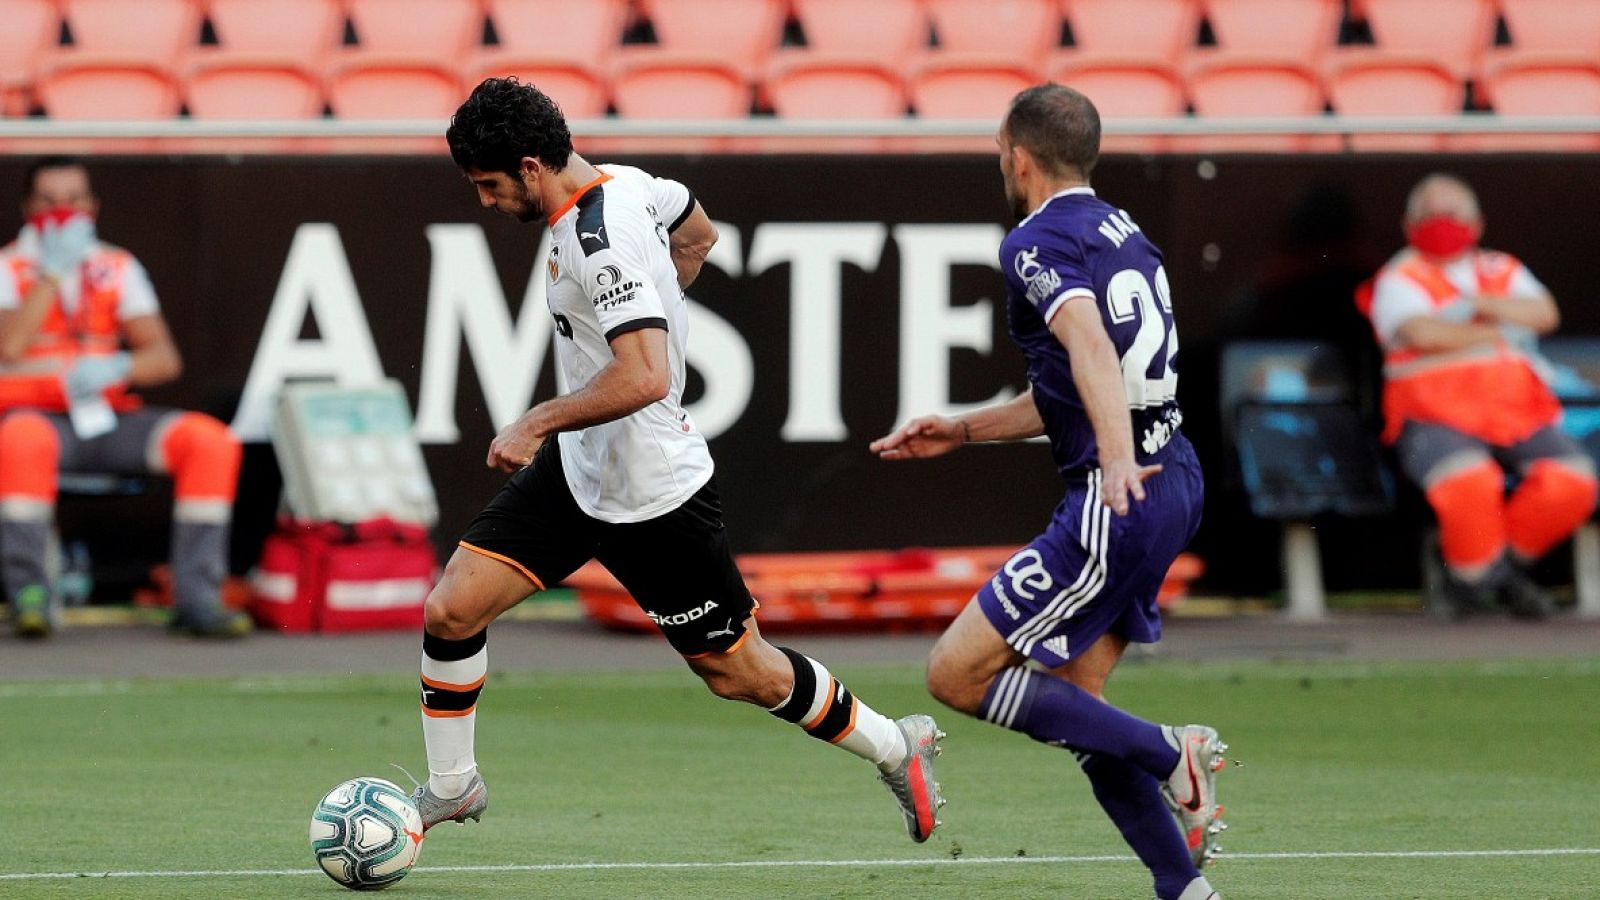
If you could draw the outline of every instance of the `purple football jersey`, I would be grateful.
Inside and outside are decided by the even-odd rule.
[[[1135,452],[1141,464],[1159,460],[1183,419],[1175,401],[1177,340],[1170,291],[1161,253],[1126,213],[1102,201],[1086,186],[1056,193],[1010,232],[1001,245],[1000,263],[1007,281],[1007,305],[1010,335],[1024,353],[1028,378],[1059,473],[1071,476],[1100,466],[1092,426],[1072,376],[1070,356],[1046,324],[1064,302],[1079,295],[1096,300],[1103,323],[1119,357],[1132,420]]]

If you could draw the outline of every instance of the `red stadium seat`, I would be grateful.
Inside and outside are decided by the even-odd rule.
[[[308,55],[317,60],[341,42],[345,20],[343,6],[339,0],[208,0],[207,13],[220,44],[225,50],[258,53]]]
[[[1339,0],[1204,0],[1205,12],[1219,46],[1229,52],[1267,53],[1298,57],[1314,62],[1336,43],[1343,10]]]
[[[69,24],[75,50],[120,55],[129,59],[140,58],[171,67],[198,44],[202,16],[197,0],[61,0],[61,8]]]
[[[1492,43],[1496,16],[1490,0],[1365,0],[1366,17],[1378,47],[1384,51],[1428,55],[1453,71],[1470,71],[1475,67],[1487,47]]]
[[[1331,70],[1326,83],[1333,111],[1343,116],[1362,117],[1388,116],[1433,117],[1460,114],[1464,105],[1467,90],[1459,74],[1427,57],[1408,58],[1394,54],[1376,53],[1343,53]],[[1351,137],[1351,148],[1366,151],[1439,151],[1447,148],[1445,137],[1430,135],[1355,135]]]
[[[1275,118],[1317,116],[1324,111],[1325,99],[1318,76],[1310,67],[1295,59],[1272,57],[1237,56],[1230,54],[1212,54],[1191,68],[1187,80],[1189,97],[1197,114],[1203,117],[1228,118]],[[1340,141],[1301,136],[1219,136],[1181,140],[1173,143],[1185,149],[1206,152],[1223,151],[1272,152],[1338,149]]]
[[[931,54],[907,81],[913,107],[919,117],[938,119],[984,119],[999,123],[1015,94],[1042,81],[1037,70],[1020,62],[1015,55],[940,52]]]
[[[28,112],[28,89],[41,57],[56,44],[59,22],[55,0],[7,0],[4,13],[5,22],[0,31],[0,115],[22,115]]]
[[[1543,51],[1600,54],[1600,3],[1582,0],[1498,0],[1512,43],[1520,51]]]
[[[1024,66],[1039,66],[1049,52],[1059,47],[1062,29],[1060,12],[1056,0],[925,0],[942,52],[1007,54]]]
[[[1186,113],[1186,100],[1182,79],[1176,69],[1162,61],[1151,58],[1119,59],[1091,54],[1068,53],[1062,56],[1046,73],[1048,80],[1070,86],[1086,95],[1095,105],[1102,119],[1180,117]],[[1102,139],[1102,152],[1158,152],[1168,146],[1166,139],[1116,136],[1107,136]]]
[[[742,118],[750,113],[752,89],[743,72],[729,63],[726,56],[676,53],[650,49],[619,54],[620,62],[613,76],[613,101],[621,116],[635,119]]]
[[[627,0],[588,0],[579,4],[568,0],[487,0],[487,8],[495,29],[501,52],[540,58],[560,57],[579,60],[591,66],[601,66],[619,44],[628,14]]]
[[[1537,53],[1514,52],[1495,59],[1482,71],[1478,83],[1497,114],[1509,116],[1600,116],[1600,61],[1593,53]],[[1587,133],[1563,135],[1485,135],[1459,139],[1454,143],[1463,149],[1593,152],[1600,150],[1600,136]]]
[[[892,65],[901,65],[913,54],[925,48],[930,34],[930,25],[922,4],[917,0],[874,0],[865,4],[857,0],[794,0],[795,11],[805,35],[807,47],[813,51],[832,53],[870,53]]]
[[[458,66],[465,53],[480,45],[483,32],[483,10],[478,0],[346,0],[359,46],[367,52],[408,54]]]
[[[186,79],[186,105],[192,118],[211,120],[260,119],[277,120],[316,118],[323,114],[324,100],[320,79],[292,56],[223,52],[204,55],[189,68]]]
[[[429,58],[398,54],[391,55],[366,53],[351,57],[328,76],[326,84],[328,102],[336,116],[347,119],[445,119],[454,113],[464,96],[457,73]]]
[[[58,61],[40,77],[36,85],[36,95],[49,117],[62,120],[137,120],[170,118],[178,114],[181,100],[178,82],[170,69],[146,58],[80,51]]]
[[[805,51],[780,57],[765,81],[765,91],[778,117],[796,119],[898,118],[905,114],[907,104],[905,92],[898,72],[890,68],[878,57]]]
[[[1175,63],[1194,45],[1198,33],[1199,9],[1195,0],[1060,0],[1067,13],[1076,47],[1080,52],[1104,54],[1121,58],[1144,56]]]
[[[470,88],[491,77],[515,76],[524,83],[532,84],[554,100],[568,119],[598,118],[605,115],[609,102],[609,91],[603,75],[595,68],[578,59],[565,56],[544,56],[511,52],[502,52],[481,57],[468,69],[466,86]]]
[[[716,55],[752,73],[758,72],[770,54],[779,46],[787,9],[787,0],[640,0],[640,6],[650,20],[658,42],[663,49],[674,52]]]

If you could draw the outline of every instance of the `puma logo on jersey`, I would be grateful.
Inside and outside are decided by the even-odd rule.
[[[731,626],[733,621],[729,618],[724,629],[708,632],[706,636],[708,640],[722,635],[733,636],[735,633]]]
[[[604,226],[603,225],[593,232],[589,232],[579,231],[580,239],[599,241],[603,239]]]

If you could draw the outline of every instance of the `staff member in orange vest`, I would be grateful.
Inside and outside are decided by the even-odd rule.
[[[1548,290],[1515,257],[1477,247],[1484,225],[1474,191],[1458,178],[1436,173],[1423,179],[1409,195],[1404,221],[1408,245],[1377,274],[1369,315],[1385,354],[1385,440],[1396,444],[1405,473],[1422,488],[1437,516],[1450,596],[1457,613],[1492,605],[1498,594],[1516,615],[1541,618],[1551,610],[1549,597],[1526,575],[1525,568],[1569,536],[1594,511],[1597,489],[1594,463],[1579,446],[1556,427],[1562,410],[1541,373],[1545,366],[1536,351],[1536,338],[1557,328],[1560,314]],[[1515,486],[1507,493],[1507,474],[1515,475]]]
[[[128,388],[159,385],[177,379],[182,365],[145,270],[128,251],[97,241],[94,220],[98,207],[85,167],[72,159],[54,158],[37,163],[29,173],[23,211],[27,223],[16,240],[0,250],[0,578],[12,607],[13,628],[22,636],[45,636],[56,622],[44,561],[61,471],[169,474],[175,482],[172,551],[175,595],[172,628],[198,636],[237,637],[251,630],[247,615],[223,610],[219,598],[242,448],[223,423],[198,413],[143,406]]]

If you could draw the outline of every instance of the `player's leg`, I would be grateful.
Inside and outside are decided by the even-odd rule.
[[[425,604],[421,667],[422,724],[429,769],[428,783],[418,787],[414,796],[426,828],[444,821],[477,820],[487,806],[487,789],[477,766],[475,751],[476,709],[487,671],[487,627],[495,618],[536,591],[567,576],[591,556],[597,525],[578,510],[567,488],[555,442],[550,441],[529,467],[518,472],[471,524]]]
[[[42,413],[17,410],[0,419],[0,561],[7,603],[11,604],[13,629],[24,637],[44,637],[52,627],[50,597],[53,586],[48,584],[44,563],[56,505],[59,465],[63,442],[76,443],[69,430],[63,433]]]
[[[1522,476],[1520,482],[1505,503],[1505,521],[1511,557],[1521,568],[1535,562],[1568,537],[1594,512],[1597,490],[1594,461],[1572,439],[1553,427],[1548,427],[1503,452],[1504,460]],[[1519,569],[1514,571],[1506,589],[1513,614],[1538,619],[1552,611],[1550,597]]]
[[[1423,491],[1439,523],[1441,552],[1448,578],[1447,585],[1457,613],[1491,604],[1494,591],[1505,572],[1501,563],[1507,546],[1504,510],[1505,474],[1482,441],[1439,425],[1407,422],[1396,445],[1406,475]]]
[[[241,444],[224,423],[204,414],[167,409],[145,408],[119,416],[116,430],[85,446],[87,451],[69,464],[64,461],[63,470],[104,471],[132,474],[152,473],[172,476],[174,488],[171,538],[174,597],[171,625],[175,631],[202,637],[234,638],[248,633],[252,627],[248,613],[223,609],[220,592],[226,575],[230,526],[242,453]]]
[[[751,614],[755,605],[731,554],[714,481],[675,510],[645,522],[608,526],[597,554],[716,696],[758,705],[816,737],[872,762],[891,779],[903,769],[917,776],[907,826],[913,838],[924,841],[934,826],[938,799],[931,777],[931,759],[936,751],[937,729],[928,717],[908,717],[897,724],[861,701],[819,662],[791,649],[773,646],[762,638]]]

